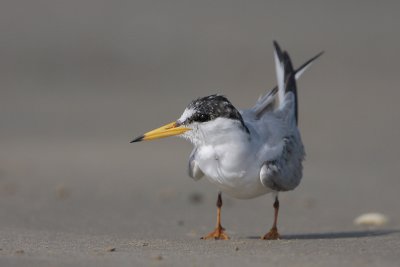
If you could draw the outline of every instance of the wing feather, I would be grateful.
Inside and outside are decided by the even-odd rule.
[[[198,165],[196,161],[196,156],[197,148],[194,148],[190,155],[188,165],[188,175],[193,179],[196,181],[200,179],[204,176],[204,174]]]
[[[285,50],[283,53],[277,42],[274,42],[274,51],[275,65],[278,85],[271,90],[263,96],[258,99],[255,105],[251,110],[257,119],[261,118],[264,113],[271,111],[278,107],[283,103],[285,95],[286,89],[293,88],[293,82],[299,78],[312,64],[312,63],[324,53],[323,51],[319,53],[304,63],[297,69],[293,72],[291,65],[289,56]],[[291,67],[291,75],[290,75],[288,67]],[[287,72],[285,76],[285,61],[286,63],[286,70]],[[290,66],[288,66],[288,61],[289,59]],[[287,84],[290,80],[291,84]]]
[[[304,159],[305,155],[303,146],[299,137],[293,136],[288,136],[282,139],[283,144],[280,155],[274,159],[264,162],[260,170],[260,180],[263,185],[276,191],[285,191],[292,190],[298,186],[301,180],[303,167],[302,166],[302,162]]]

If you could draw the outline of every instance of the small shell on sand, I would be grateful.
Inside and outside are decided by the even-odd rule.
[[[367,226],[381,226],[387,223],[388,221],[388,217],[380,213],[366,213],[359,216],[354,220],[354,224],[356,225]]]

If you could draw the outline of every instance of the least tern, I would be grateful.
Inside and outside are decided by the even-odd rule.
[[[267,193],[274,193],[274,216],[273,225],[269,232],[261,238],[270,240],[280,238],[277,227],[277,220],[279,208],[278,192],[294,190],[299,184],[302,177],[302,162],[305,156],[305,152],[298,127],[298,106],[296,81],[311,64],[322,52],[312,58],[295,70],[292,65],[290,57],[286,51],[282,51],[278,44],[274,40],[274,54],[276,70],[277,86],[265,95],[260,97],[252,108],[244,110],[237,110],[228,99],[221,95],[211,95],[193,100],[186,108],[180,118],[173,122],[151,131],[131,141],[135,142],[179,135],[192,143],[194,148],[189,158],[188,169],[189,176],[195,180],[206,176],[209,181],[219,187],[217,202],[217,222],[216,229],[202,239],[229,239],[222,226],[220,217],[222,204],[221,191],[235,198],[246,199],[254,198]]]

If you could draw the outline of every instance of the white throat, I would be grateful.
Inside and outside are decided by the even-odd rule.
[[[211,121],[200,123],[195,122],[188,126],[192,130],[184,133],[182,137],[189,140],[194,146],[211,145],[216,145],[225,144],[231,142],[242,142],[248,140],[249,136],[242,124],[239,121],[225,118],[218,118]]]

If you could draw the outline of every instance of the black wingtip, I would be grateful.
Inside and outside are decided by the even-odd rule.
[[[129,143],[132,143],[139,142],[143,140],[144,139],[144,135],[141,136],[137,138],[136,138]]]
[[[326,52],[324,51],[322,51],[320,52],[310,59],[308,60],[304,63],[298,68],[295,70],[295,74],[296,73],[300,71],[304,68],[308,66],[311,63],[317,59]]]
[[[277,41],[275,40],[273,40],[273,44],[276,49],[279,50],[280,50],[280,47]]]
[[[326,52],[324,51],[322,51],[320,52],[313,57],[304,64],[302,65],[308,65],[308,63],[310,63],[314,61]]]
[[[318,53],[314,58],[315,59],[319,57],[325,53],[325,51],[322,51]]]
[[[281,60],[283,55],[282,51],[279,45],[275,39],[273,42],[274,48],[276,52],[279,59]]]

